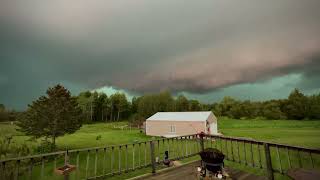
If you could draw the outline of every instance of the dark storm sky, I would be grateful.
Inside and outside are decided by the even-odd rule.
[[[61,82],[75,94],[81,91],[97,89],[110,93],[117,89],[121,89],[132,94],[139,94],[169,90],[175,93],[182,93],[205,102],[217,100],[224,96],[229,95],[244,99],[257,99],[284,98],[295,87],[302,89],[306,93],[314,93],[320,91],[320,0],[270,0],[266,1],[246,0],[202,0],[198,1],[178,0],[144,0],[126,1],[112,0],[108,1],[92,0],[61,0],[51,1],[31,0],[26,3],[20,0],[5,0],[0,2],[0,102],[11,108],[22,109],[35,98],[45,93],[46,87]]]

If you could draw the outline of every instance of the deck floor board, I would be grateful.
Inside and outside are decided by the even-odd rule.
[[[198,161],[190,164],[172,169],[168,171],[153,175],[148,177],[144,177],[143,179],[148,180],[193,180],[197,179],[197,176],[196,167],[200,165],[200,161]],[[226,170],[232,179],[239,180],[265,180],[268,178],[260,176],[259,176],[242,171],[230,168],[227,167]]]

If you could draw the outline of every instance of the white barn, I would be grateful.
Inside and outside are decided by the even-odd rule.
[[[150,117],[146,120],[146,124],[145,129],[147,135],[153,136],[174,137],[178,136],[189,135],[203,132],[207,134],[218,134],[217,119],[211,111],[202,111],[198,112],[159,112]]]

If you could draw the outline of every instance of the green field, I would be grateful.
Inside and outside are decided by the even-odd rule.
[[[320,121],[307,121],[285,120],[238,120],[226,118],[219,118],[218,123],[219,132],[227,136],[242,137],[281,143],[285,144],[302,146],[316,148],[320,148],[320,143],[319,139],[320,135]],[[59,149],[66,149],[64,148],[72,149],[119,144],[132,143],[135,141],[142,141],[151,139],[136,129],[128,130],[129,129],[123,130],[114,127],[124,126],[127,122],[119,122],[117,123],[101,123],[85,125],[74,134],[66,135],[57,139],[57,144]],[[17,126],[8,124],[0,124],[0,137],[12,135],[13,137],[12,143],[18,145],[22,143],[26,143],[32,145],[36,145],[37,143],[33,141],[25,141],[30,138],[16,131]],[[97,136],[101,136],[101,139],[96,140]]]
[[[292,145],[296,145],[316,148],[320,148],[319,136],[320,134],[320,121],[305,121],[283,120],[237,120],[225,118],[219,118],[219,131],[227,136],[231,136],[242,137],[275,142]],[[116,123],[101,123],[86,125],[83,126],[80,130],[73,134],[64,136],[57,139],[58,148],[63,150],[67,148],[69,149],[90,148],[88,147],[106,146],[138,142],[142,142],[151,139],[151,137],[146,136],[137,129],[128,129],[122,130],[116,127],[124,126],[127,122],[120,122]],[[35,146],[41,142],[39,141],[35,142],[27,141],[28,137],[17,131],[15,125],[5,124],[0,124],[0,133],[1,137],[13,135],[13,145],[18,146],[19,144],[26,143],[30,146]],[[119,178],[130,177],[145,173],[150,172],[150,168],[144,168],[134,172],[119,176],[114,176],[115,179]],[[79,158],[80,164],[81,176],[84,176],[86,160],[88,155],[87,153],[81,153]],[[94,160],[95,156],[94,152],[89,153],[90,161],[89,175],[93,175]],[[52,174],[53,162],[47,162],[45,169],[46,174]],[[98,153],[98,167],[103,167],[103,156],[102,151]],[[166,150],[167,145],[165,144],[160,147],[161,152],[157,152],[160,157],[164,157],[162,151]],[[34,178],[37,179],[37,174],[40,174],[40,166],[37,166],[34,170]],[[121,165],[122,170],[125,161],[123,151],[122,154]],[[139,163],[136,159],[135,166],[145,163],[143,157]],[[240,147],[240,159],[243,159],[243,147]],[[63,164],[63,156],[57,162],[58,165]],[[129,155],[128,163],[132,166],[132,162],[131,155]],[[280,151],[280,157],[286,158],[284,152]],[[70,160],[75,164],[76,158],[74,155]],[[119,167],[118,161],[116,158],[115,168]],[[108,161],[106,168],[111,170],[110,164]],[[174,156],[177,151],[173,150],[170,156]],[[253,160],[257,160],[257,153],[255,153]],[[206,148],[211,146],[211,142],[206,144]],[[102,173],[103,170],[98,168],[98,173]],[[213,146],[218,145],[222,143],[218,141]],[[179,143],[176,143],[175,147],[179,149]],[[238,167],[237,164],[231,163],[230,165]],[[98,135],[102,137],[98,141],[97,139]],[[147,155],[147,161],[150,161],[150,157]],[[196,147],[192,145],[194,151],[196,151]],[[228,146],[230,154],[230,141]],[[149,152],[149,145],[146,150]],[[133,150],[129,147],[129,152]],[[134,153],[138,153],[137,148]],[[114,153],[118,154],[117,149]],[[235,153],[238,151],[234,148]],[[277,157],[275,153],[273,157]],[[276,163],[274,167],[278,167]],[[49,179],[57,179],[53,177]],[[243,169],[248,170],[248,168]],[[261,173],[261,171],[256,173]]]
[[[241,137],[250,138],[254,139],[280,143],[291,145],[295,145],[314,148],[320,148],[320,143],[319,139],[320,135],[320,121],[308,121],[286,120],[239,120],[224,118],[220,118],[218,122],[218,127],[220,132],[227,136]]]

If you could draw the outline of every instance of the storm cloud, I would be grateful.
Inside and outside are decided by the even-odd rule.
[[[56,83],[63,83],[75,93],[85,89],[95,89],[112,86],[137,93],[156,92],[163,90],[169,90],[176,93],[185,92],[196,94],[210,93],[219,89],[242,84],[263,82],[291,74],[300,74],[302,79],[294,84],[299,88],[312,90],[320,88],[320,12],[318,8],[320,4],[319,0],[283,0],[257,1],[253,0],[233,1],[208,0],[196,1],[151,1],[147,0],[127,1],[105,1],[65,0],[49,1],[31,0],[26,3],[18,0],[0,1],[0,42],[1,50],[0,75],[1,101],[14,106],[19,102],[26,103],[44,92],[47,86]]]

